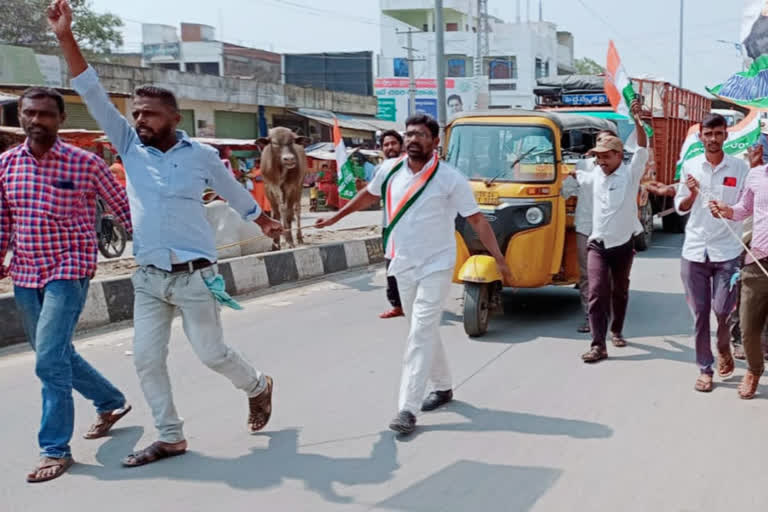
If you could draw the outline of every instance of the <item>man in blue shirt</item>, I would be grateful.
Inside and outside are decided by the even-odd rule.
[[[145,397],[152,410],[159,436],[158,441],[124,459],[124,466],[137,466],[184,453],[188,447],[182,429],[183,423],[174,406],[166,362],[172,321],[177,309],[181,313],[184,330],[195,352],[205,365],[223,375],[248,396],[250,414],[248,420],[249,432],[254,433],[264,428],[269,420],[272,406],[272,379],[255,370],[240,354],[224,344],[219,307],[212,291],[221,279],[215,268],[217,254],[214,235],[206,219],[202,199],[203,190],[211,187],[247,220],[254,220],[269,237],[280,234],[281,225],[266,216],[251,196],[223,165],[215,149],[193,141],[182,131],[176,129],[181,118],[175,96],[170,90],[149,86],[135,90],[133,105],[134,128],[111,103],[95,72],[85,61],[72,33],[72,12],[67,0],[56,0],[48,10],[48,20],[60,43],[73,77],[72,84],[121,156],[126,170],[128,193],[134,228],[134,255],[140,267],[132,279],[135,291],[134,318],[134,361]]]

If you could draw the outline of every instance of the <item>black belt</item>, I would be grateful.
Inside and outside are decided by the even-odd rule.
[[[192,273],[198,270],[204,269],[212,266],[216,263],[210,261],[206,259],[198,259],[187,262],[176,264],[172,264],[170,273],[176,273],[185,272]]]

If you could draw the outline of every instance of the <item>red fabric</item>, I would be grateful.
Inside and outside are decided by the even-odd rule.
[[[325,194],[326,198],[326,206],[333,208],[341,208],[340,199],[338,188],[336,171],[332,171],[324,170],[326,171],[321,171],[317,185],[318,190]]]
[[[117,182],[124,188],[126,187],[126,176],[124,167],[120,162],[115,162],[109,168],[115,177]]]
[[[731,187],[736,187],[737,185],[737,179],[734,177],[725,177],[724,180],[724,186]]]
[[[0,156],[0,279],[10,273],[16,287],[41,288],[52,280],[70,280],[93,277],[97,265],[97,238],[95,229],[96,195],[100,195],[127,230],[131,230],[129,206],[125,191],[116,180],[104,161],[94,154],[59,141],[39,161],[32,155],[26,142]],[[1,265],[9,248],[13,248],[13,257],[9,269]]]

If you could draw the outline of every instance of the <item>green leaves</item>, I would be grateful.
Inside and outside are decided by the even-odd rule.
[[[58,44],[48,25],[46,13],[50,0],[0,0],[0,43],[12,45],[31,47],[38,51],[54,53],[58,50]],[[124,43],[120,29],[124,24],[120,18],[110,13],[100,14],[93,11],[89,0],[69,0],[73,13],[73,32],[78,42],[85,51],[95,54],[107,54]]]

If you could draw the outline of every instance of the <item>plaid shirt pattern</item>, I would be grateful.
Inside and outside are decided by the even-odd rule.
[[[53,147],[40,159],[33,157],[27,142],[0,155],[0,279],[10,274],[15,286],[30,288],[42,288],[52,280],[69,280],[93,277],[96,271],[98,243],[95,223],[97,194],[104,199],[121,223],[130,231],[130,213],[125,191],[118,183],[102,159],[94,154],[57,140]],[[9,249],[14,251],[9,268],[2,265]]]

